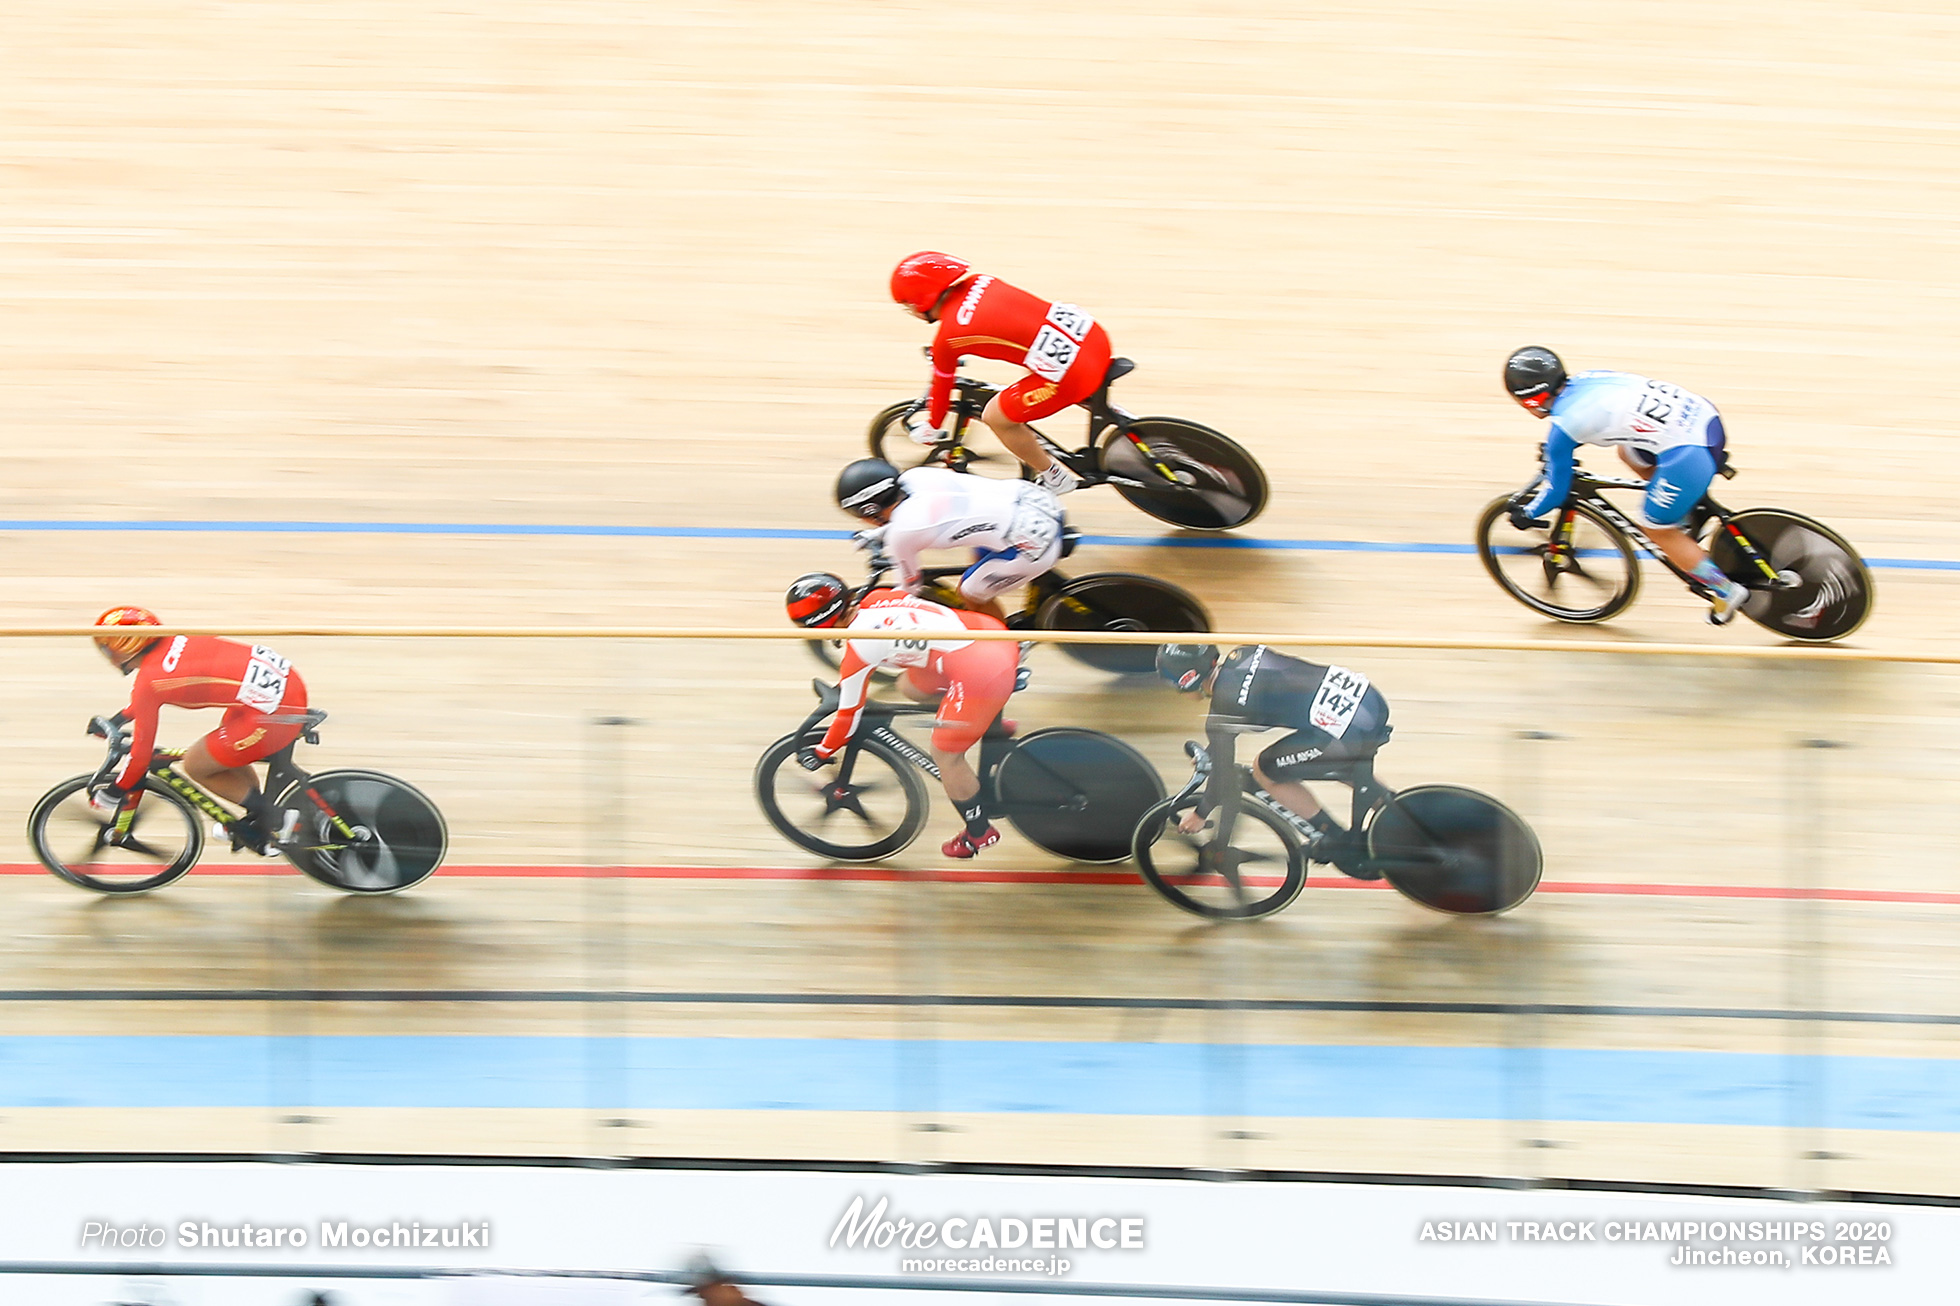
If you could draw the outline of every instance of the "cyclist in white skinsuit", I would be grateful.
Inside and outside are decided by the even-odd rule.
[[[1543,446],[1544,484],[1537,494],[1513,507],[1511,522],[1522,530],[1566,502],[1578,444],[1611,447],[1649,487],[1638,515],[1656,547],[1704,588],[1711,603],[1710,622],[1727,624],[1751,591],[1723,574],[1683,525],[1726,460],[1724,427],[1715,406],[1702,396],[1673,385],[1626,372],[1592,370],[1569,376],[1553,351],[1534,346],[1516,351],[1506,365],[1506,388],[1525,409],[1552,422]]]
[[[1065,519],[1056,497],[1046,489],[1027,481],[995,479],[937,468],[917,468],[901,473],[883,460],[867,459],[849,465],[838,480],[838,500],[845,509],[880,525],[863,537],[878,540],[898,568],[898,587],[916,595],[921,584],[921,556],[931,550],[972,548],[976,556],[956,588],[975,610],[1005,620],[997,596],[1054,568],[1063,556]]]

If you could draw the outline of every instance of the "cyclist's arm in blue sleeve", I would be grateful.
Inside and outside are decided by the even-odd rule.
[[[1543,456],[1545,482],[1539,493],[1531,502],[1527,509],[1528,514],[1535,518],[1554,508],[1561,506],[1569,493],[1577,443],[1555,421],[1544,443]]]

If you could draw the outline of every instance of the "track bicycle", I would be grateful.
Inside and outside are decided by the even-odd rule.
[[[1507,521],[1516,494],[1499,498],[1484,508],[1476,528],[1477,550],[1486,570],[1505,592],[1532,610],[1565,622],[1594,624],[1617,616],[1635,600],[1641,583],[1636,549],[1658,560],[1699,596],[1706,598],[1709,591],[1662,554],[1642,530],[1603,496],[1609,490],[1647,491],[1647,482],[1632,478],[1598,477],[1575,467],[1572,492],[1545,530],[1519,533]],[[1832,529],[1810,518],[1778,508],[1729,509],[1705,494],[1682,527],[1705,546],[1723,574],[1751,589],[1740,610],[1754,622],[1788,639],[1822,643],[1847,637],[1863,624],[1873,607],[1874,589],[1871,573],[1855,549]],[[1724,464],[1721,475],[1732,478],[1735,469]]]
[[[1079,405],[1088,411],[1087,440],[1080,448],[1067,451],[1036,430],[1043,449],[1080,479],[1084,488],[1110,484],[1133,506],[1171,525],[1203,530],[1232,529],[1253,520],[1266,506],[1269,491],[1265,473],[1250,453],[1223,433],[1186,419],[1164,416],[1137,417],[1110,403],[1109,386],[1136,368],[1131,359],[1115,358],[1096,392]],[[904,421],[922,407],[922,399],[891,404],[874,416],[867,433],[870,453],[903,469],[935,464],[961,472],[1004,457],[1022,477],[1029,473],[1009,456],[973,450],[967,442],[967,433],[1002,386],[964,376],[955,378],[947,437],[924,449],[911,440]]]
[[[1061,631],[1205,632],[1212,629],[1208,612],[1192,594],[1171,583],[1135,573],[1099,572],[1071,578],[1054,569],[1028,582],[1020,611],[1008,614],[1010,628]],[[1111,674],[1141,676],[1154,674],[1156,645],[1060,644],[1062,651],[1091,667]],[[923,598],[960,610],[971,606],[957,590],[957,578],[968,569],[964,565],[923,568]],[[867,593],[886,584],[895,563],[880,551],[873,550],[867,581],[850,592],[846,612],[852,612]],[[840,664],[843,636],[808,642],[818,659],[833,669]],[[1065,527],[1063,557],[1073,550],[1074,531]],[[881,683],[891,683],[896,673],[877,673]]]
[[[866,700],[855,735],[822,772],[805,772],[795,758],[799,750],[822,741],[821,723],[836,711],[837,688],[817,679],[818,707],[795,729],[767,747],[753,772],[756,796],[767,821],[787,839],[807,850],[838,861],[879,861],[899,854],[917,838],[927,824],[932,799],[925,777],[940,778],[934,759],[895,730],[897,718],[935,713],[935,705]],[[981,740],[978,772],[984,809],[990,818],[1004,818],[1033,844],[1056,856],[1082,863],[1116,863],[1130,856],[1131,833],[1140,817],[1164,796],[1163,782],[1148,759],[1112,736],[1074,727],[1047,728],[1015,739],[998,717]]]
[[[55,876],[82,888],[113,895],[140,893],[172,883],[190,870],[203,850],[206,818],[237,844],[243,820],[177,768],[186,749],[156,749],[129,826],[118,835],[113,818],[97,812],[89,801],[90,790],[106,781],[126,753],[128,739],[118,724],[97,716],[88,731],[110,741],[109,759],[93,774],[73,777],[54,786],[31,810],[27,833],[38,860]],[[291,743],[268,758],[266,793],[276,795],[274,814],[293,813],[290,836],[273,844],[279,854],[315,881],[350,894],[387,894],[419,884],[435,871],[447,849],[447,829],[440,812],[425,795],[399,779],[367,769],[338,769],[309,774],[296,766]],[[316,745],[324,711],[306,710],[303,715],[272,720],[302,726],[301,739]]]
[[[1535,891],[1542,871],[1542,850],[1532,829],[1503,803],[1477,791],[1456,785],[1429,784],[1394,792],[1375,779],[1371,757],[1333,764],[1312,779],[1340,782],[1353,790],[1349,822],[1323,834],[1259,785],[1250,766],[1240,765],[1242,799],[1229,848],[1219,849],[1204,830],[1195,836],[1178,830],[1179,820],[1197,808],[1213,767],[1206,748],[1194,741],[1185,744],[1195,770],[1185,787],[1146,811],[1133,832],[1133,852],[1147,884],[1184,911],[1215,919],[1251,919],[1276,913],[1290,904],[1304,887],[1310,861],[1329,863],[1361,879],[1382,879],[1416,903],[1453,915],[1494,915],[1515,908]]]

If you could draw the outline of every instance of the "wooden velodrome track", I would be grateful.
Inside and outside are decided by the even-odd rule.
[[[928,245],[1095,312],[1139,368],[1118,399],[1211,422],[1254,447],[1277,487],[1258,539],[1375,542],[1387,550],[1175,548],[1106,491],[1069,502],[1095,543],[1077,565],[1147,570],[1198,590],[1223,628],[1400,636],[1568,637],[1503,599],[1468,557],[1409,546],[1465,542],[1476,509],[1530,474],[1537,429],[1496,387],[1500,359],[1522,342],[1683,382],[1722,405],[1742,477],[1724,495],[1818,514],[1887,566],[1861,649],[1942,653],[1954,636],[1953,411],[1955,22],[1949,5],[1505,3],[1437,7],[995,3],[987,6],[552,4],[158,6],[25,0],[0,45],[0,415],[10,450],[0,591],[7,626],[75,624],[120,601],[245,634],[298,625],[775,625],[792,575],[855,565],[837,530],[827,486],[875,408],[922,386],[921,331],[884,301],[890,263]],[[226,859],[151,899],[98,903],[36,871],[17,832],[0,883],[0,1151],[443,1152],[858,1158],[1508,1174],[1954,1193],[1960,899],[1951,875],[1960,681],[1944,668],[1311,649],[1367,669],[1396,705],[1389,779],[1466,781],[1514,801],[1544,838],[1550,887],[1508,920],[1457,923],[1337,882],[1256,929],[1205,929],[1126,882],[1061,869],[1013,837],[960,883],[924,839],[883,878],[814,867],[763,826],[747,789],[753,757],[804,712],[813,665],[788,644],[280,639],[332,716],[319,760],[377,765],[422,783],[452,821],[452,870],[399,900],[354,901]],[[0,798],[11,830],[46,785],[95,761],[79,727],[121,688],[79,641],[8,640]],[[1135,741],[1173,778],[1195,704],[1108,683],[1043,652],[1023,725],[1087,723]],[[1707,630],[1687,595],[1658,575],[1605,639],[1765,645],[1761,630]],[[609,531],[748,528],[743,539]]]

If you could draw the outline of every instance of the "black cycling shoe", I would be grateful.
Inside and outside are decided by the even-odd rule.
[[[264,857],[278,856],[277,850],[272,847],[272,838],[248,819],[238,819],[224,827],[231,838],[231,852],[247,850]]]
[[[1308,852],[1310,860],[1332,865],[1351,878],[1364,881],[1375,881],[1384,878],[1381,871],[1366,864],[1365,850],[1345,831],[1325,831],[1310,846]]]

